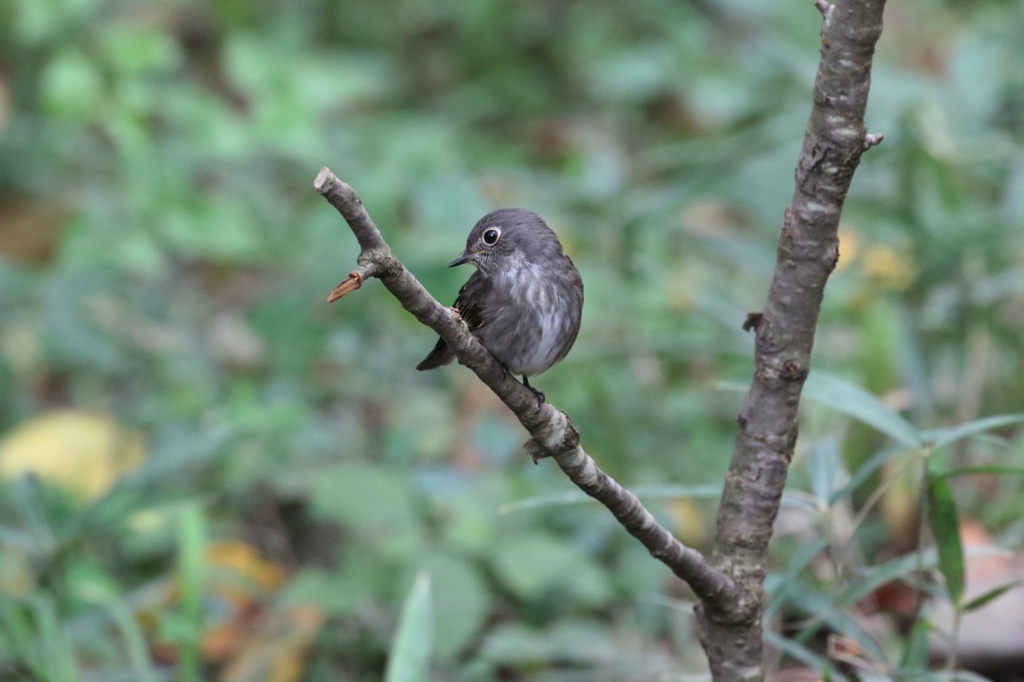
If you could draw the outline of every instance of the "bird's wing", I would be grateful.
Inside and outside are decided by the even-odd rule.
[[[489,308],[483,304],[490,296],[491,285],[489,280],[475,272],[460,290],[453,307],[459,311],[460,315],[471,330],[475,331],[484,327],[489,317]],[[454,353],[447,345],[443,339],[439,339],[430,354],[417,366],[417,370],[429,370],[450,363],[454,358]]]
[[[485,326],[490,316],[486,303],[490,296],[490,282],[476,271],[460,290],[453,307],[459,311],[461,317],[471,330],[477,330]]]

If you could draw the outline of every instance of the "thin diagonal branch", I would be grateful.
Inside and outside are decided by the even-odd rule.
[[[745,328],[755,329],[755,375],[738,419],[739,427],[719,511],[712,563],[732,577],[741,591],[737,607],[717,612],[708,604],[698,608],[700,632],[715,680],[763,679],[761,608],[769,542],[797,436],[797,412],[802,388],[810,366],[810,358],[825,285],[839,258],[837,230],[844,200],[863,152],[882,141],[882,135],[868,135],[864,123],[874,46],[881,34],[884,0],[816,0],[815,5],[822,13],[821,59],[814,87],[813,104],[795,174],[796,186],[792,202],[785,212],[778,247],[776,268],[763,313],[749,315]]]
[[[470,368],[513,412],[532,437],[525,446],[535,460],[550,456],[580,489],[606,506],[627,531],[639,540],[658,559],[689,584],[700,599],[714,609],[727,609],[734,600],[736,591],[733,582],[722,572],[713,568],[699,552],[682,544],[662,527],[634,495],[601,470],[580,445],[580,436],[569,417],[546,402],[539,405],[534,394],[511,376],[475,338],[457,315],[434,299],[396,257],[371,219],[353,189],[324,167],[318,175],[313,186],[343,215],[360,245],[359,268],[332,292],[332,300],[357,289],[366,277],[378,277],[407,311],[436,332],[453,350],[461,363]]]

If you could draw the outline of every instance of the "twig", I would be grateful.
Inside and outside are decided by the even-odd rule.
[[[359,267],[331,293],[331,301],[359,288],[365,278],[377,276],[407,311],[436,332],[453,350],[461,363],[470,368],[513,412],[532,437],[525,447],[535,461],[550,456],[580,489],[606,506],[627,531],[639,540],[659,560],[690,585],[700,600],[716,610],[726,609],[736,598],[735,584],[721,571],[713,568],[699,552],[682,544],[660,525],[634,495],[601,470],[580,445],[580,435],[569,417],[546,402],[538,405],[535,395],[501,368],[498,362],[472,335],[457,314],[434,299],[396,257],[369,216],[354,190],[324,167],[317,176],[314,186],[344,217],[360,244]]]

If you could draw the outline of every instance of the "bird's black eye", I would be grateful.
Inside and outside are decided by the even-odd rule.
[[[500,230],[496,228],[490,228],[484,232],[483,236],[483,240],[485,244],[490,245],[494,245],[498,240],[500,236]]]

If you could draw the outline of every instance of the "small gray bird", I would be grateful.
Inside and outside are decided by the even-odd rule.
[[[454,306],[479,341],[510,373],[523,375],[523,382],[543,403],[544,394],[531,387],[527,378],[540,374],[565,357],[574,343],[580,327],[583,301],[583,283],[577,268],[564,252],[556,235],[536,213],[517,208],[496,210],[483,217],[470,231],[465,250],[449,267],[471,262],[477,268],[460,291]],[[450,363],[455,355],[443,340],[439,340],[434,349],[415,369],[428,370]]]

